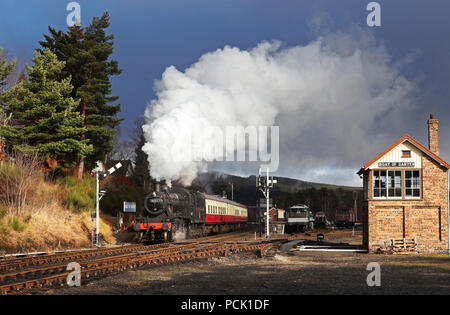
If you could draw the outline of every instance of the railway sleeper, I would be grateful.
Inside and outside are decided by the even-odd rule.
[[[95,267],[90,267],[86,265],[82,270],[82,277],[87,279],[91,277],[133,268],[149,264],[157,264],[174,261],[182,261],[191,259],[211,256],[216,255],[225,255],[248,250],[261,249],[265,246],[257,245],[248,245],[240,246],[236,245],[228,246],[222,246],[214,248],[209,247],[209,246],[191,249],[185,251],[191,253],[179,253],[175,248],[174,253],[169,254],[168,257],[154,257],[156,254],[144,255],[139,255],[136,257],[126,257],[128,261],[124,265],[124,257],[117,259],[110,259],[108,263],[100,263]],[[0,287],[1,293],[8,293],[12,287],[19,291],[20,290],[27,286],[46,285],[51,285],[56,281],[62,283],[69,273],[63,273],[53,277],[28,281],[23,283],[18,283]]]

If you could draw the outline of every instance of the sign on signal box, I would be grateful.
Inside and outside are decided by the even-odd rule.
[[[134,202],[128,202],[124,201],[123,206],[123,212],[131,212],[135,213],[136,211],[136,203]]]

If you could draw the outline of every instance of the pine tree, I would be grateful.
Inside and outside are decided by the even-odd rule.
[[[122,120],[115,117],[120,110],[120,104],[114,105],[110,103],[117,101],[118,96],[112,96],[110,75],[120,75],[121,71],[118,67],[118,62],[114,60],[109,60],[113,50],[113,35],[107,35],[105,31],[109,26],[109,14],[105,13],[101,18],[95,17],[89,26],[85,28],[77,26],[69,28],[67,33],[49,28],[50,36],[45,35],[45,41],[40,42],[41,46],[49,49],[58,56],[59,60],[66,61],[66,66],[63,71],[64,75],[73,77],[72,83],[74,87],[72,96],[80,101],[78,110],[82,117],[82,126],[86,127],[86,132],[82,134],[81,139],[88,140],[94,147],[93,152],[86,157],[87,166],[92,167],[97,160],[104,160],[107,153],[113,149],[114,129]],[[81,159],[78,169],[78,177],[83,176],[85,160]]]
[[[7,146],[21,151],[36,152],[44,159],[55,159],[63,166],[67,167],[72,166],[93,150],[92,145],[88,145],[88,140],[81,140],[81,135],[87,130],[81,126],[82,118],[76,109],[79,102],[70,97],[73,87],[70,83],[71,76],[61,80],[61,73],[65,63],[59,59],[47,49],[42,53],[34,52],[33,67],[27,66],[28,80],[20,82],[8,92],[5,111],[11,114],[16,123],[12,126],[6,126],[2,128],[2,134],[6,140]]]
[[[140,140],[137,144],[135,151],[135,164],[133,172],[133,179],[137,185],[144,188],[144,190],[148,190],[151,180],[150,176],[149,167],[148,156],[142,149],[145,143],[145,138],[142,132]]]
[[[0,47],[0,91],[7,85],[7,81],[6,81],[9,75],[10,75],[14,72],[16,63],[16,60],[12,61],[8,63],[6,58],[5,58],[2,53],[4,49]]]
[[[7,79],[14,71],[16,67],[16,59],[8,63],[8,61],[3,55],[3,48],[0,47],[0,93],[8,84]]]

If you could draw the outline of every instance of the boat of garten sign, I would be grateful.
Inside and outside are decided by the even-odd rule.
[[[379,162],[378,165],[378,167],[382,168],[383,167],[409,167],[414,168],[415,166],[415,162]]]

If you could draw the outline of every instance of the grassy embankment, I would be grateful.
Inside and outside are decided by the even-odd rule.
[[[91,218],[95,202],[95,181],[87,176],[84,180],[79,181],[71,177],[65,177],[54,180],[45,180],[43,172],[36,172],[26,181],[32,181],[32,184],[27,191],[21,194],[21,198],[27,197],[20,207],[20,211],[17,210],[14,202],[8,202],[8,198],[18,197],[11,190],[17,191],[19,186],[14,181],[21,170],[9,163],[0,165],[0,254],[19,252],[39,251],[90,246],[91,240],[91,234],[95,223]],[[100,225],[101,236],[105,241],[110,243],[115,241],[113,234],[113,226],[109,223],[110,219],[103,215]]]

